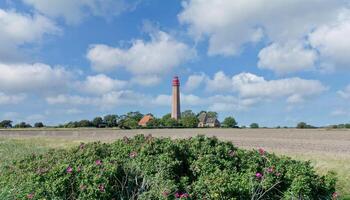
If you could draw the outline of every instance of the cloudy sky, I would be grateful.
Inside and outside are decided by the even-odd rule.
[[[0,119],[11,119],[17,122],[23,120],[29,122],[43,121],[47,124],[63,123],[71,120],[88,119],[109,113],[121,114],[128,111],[150,112],[160,116],[170,112],[171,78],[179,74],[181,82],[182,109],[218,111],[221,119],[232,114],[241,125],[257,122],[264,126],[293,125],[302,120],[314,125],[350,122],[350,0],[234,0],[179,0],[175,1],[149,0],[1,0],[0,5]]]

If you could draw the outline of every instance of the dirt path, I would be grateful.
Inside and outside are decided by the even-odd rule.
[[[198,135],[216,136],[220,139],[232,141],[237,146],[250,149],[262,147],[268,150],[280,152],[307,153],[342,155],[350,155],[350,130],[333,130],[317,129],[313,130],[283,129],[162,129],[152,130],[148,129],[130,130],[96,129],[78,129],[76,130],[27,130],[23,131],[5,130],[0,130],[0,137],[13,138],[32,138],[34,137],[55,138],[71,140],[92,141],[100,140],[104,142],[108,142],[126,136],[131,137],[138,134],[151,134],[156,137],[186,138]]]

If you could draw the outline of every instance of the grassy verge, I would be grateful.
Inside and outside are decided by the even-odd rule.
[[[3,165],[8,164],[14,159],[19,159],[31,154],[36,153],[43,153],[47,151],[51,148],[68,148],[79,144],[82,142],[86,142],[88,141],[77,140],[73,140],[40,138],[15,139],[0,138],[0,170]],[[331,170],[337,173],[338,179],[337,192],[341,195],[342,199],[350,199],[350,156],[322,155],[313,153],[311,154],[298,154],[291,152],[284,153],[276,152],[278,154],[282,154],[290,156],[295,159],[302,160],[310,160],[318,173],[322,174],[326,172]]]

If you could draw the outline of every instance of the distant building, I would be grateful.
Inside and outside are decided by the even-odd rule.
[[[180,91],[179,86],[180,88],[180,82],[178,76],[175,76],[172,81],[172,107],[171,118],[176,119],[174,120],[179,120],[181,118],[180,101]]]
[[[153,119],[153,116],[149,115],[145,115],[138,123],[139,126],[146,127],[148,122]]]
[[[201,113],[198,117],[199,123],[198,122],[198,127],[212,127],[212,128],[216,127],[220,127],[221,124],[220,123],[216,117],[209,117],[207,113],[205,112]]]

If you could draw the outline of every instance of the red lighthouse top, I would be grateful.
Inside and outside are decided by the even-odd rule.
[[[173,80],[172,81],[172,85],[175,86],[179,86],[180,84],[180,82],[178,76],[174,76]]]

